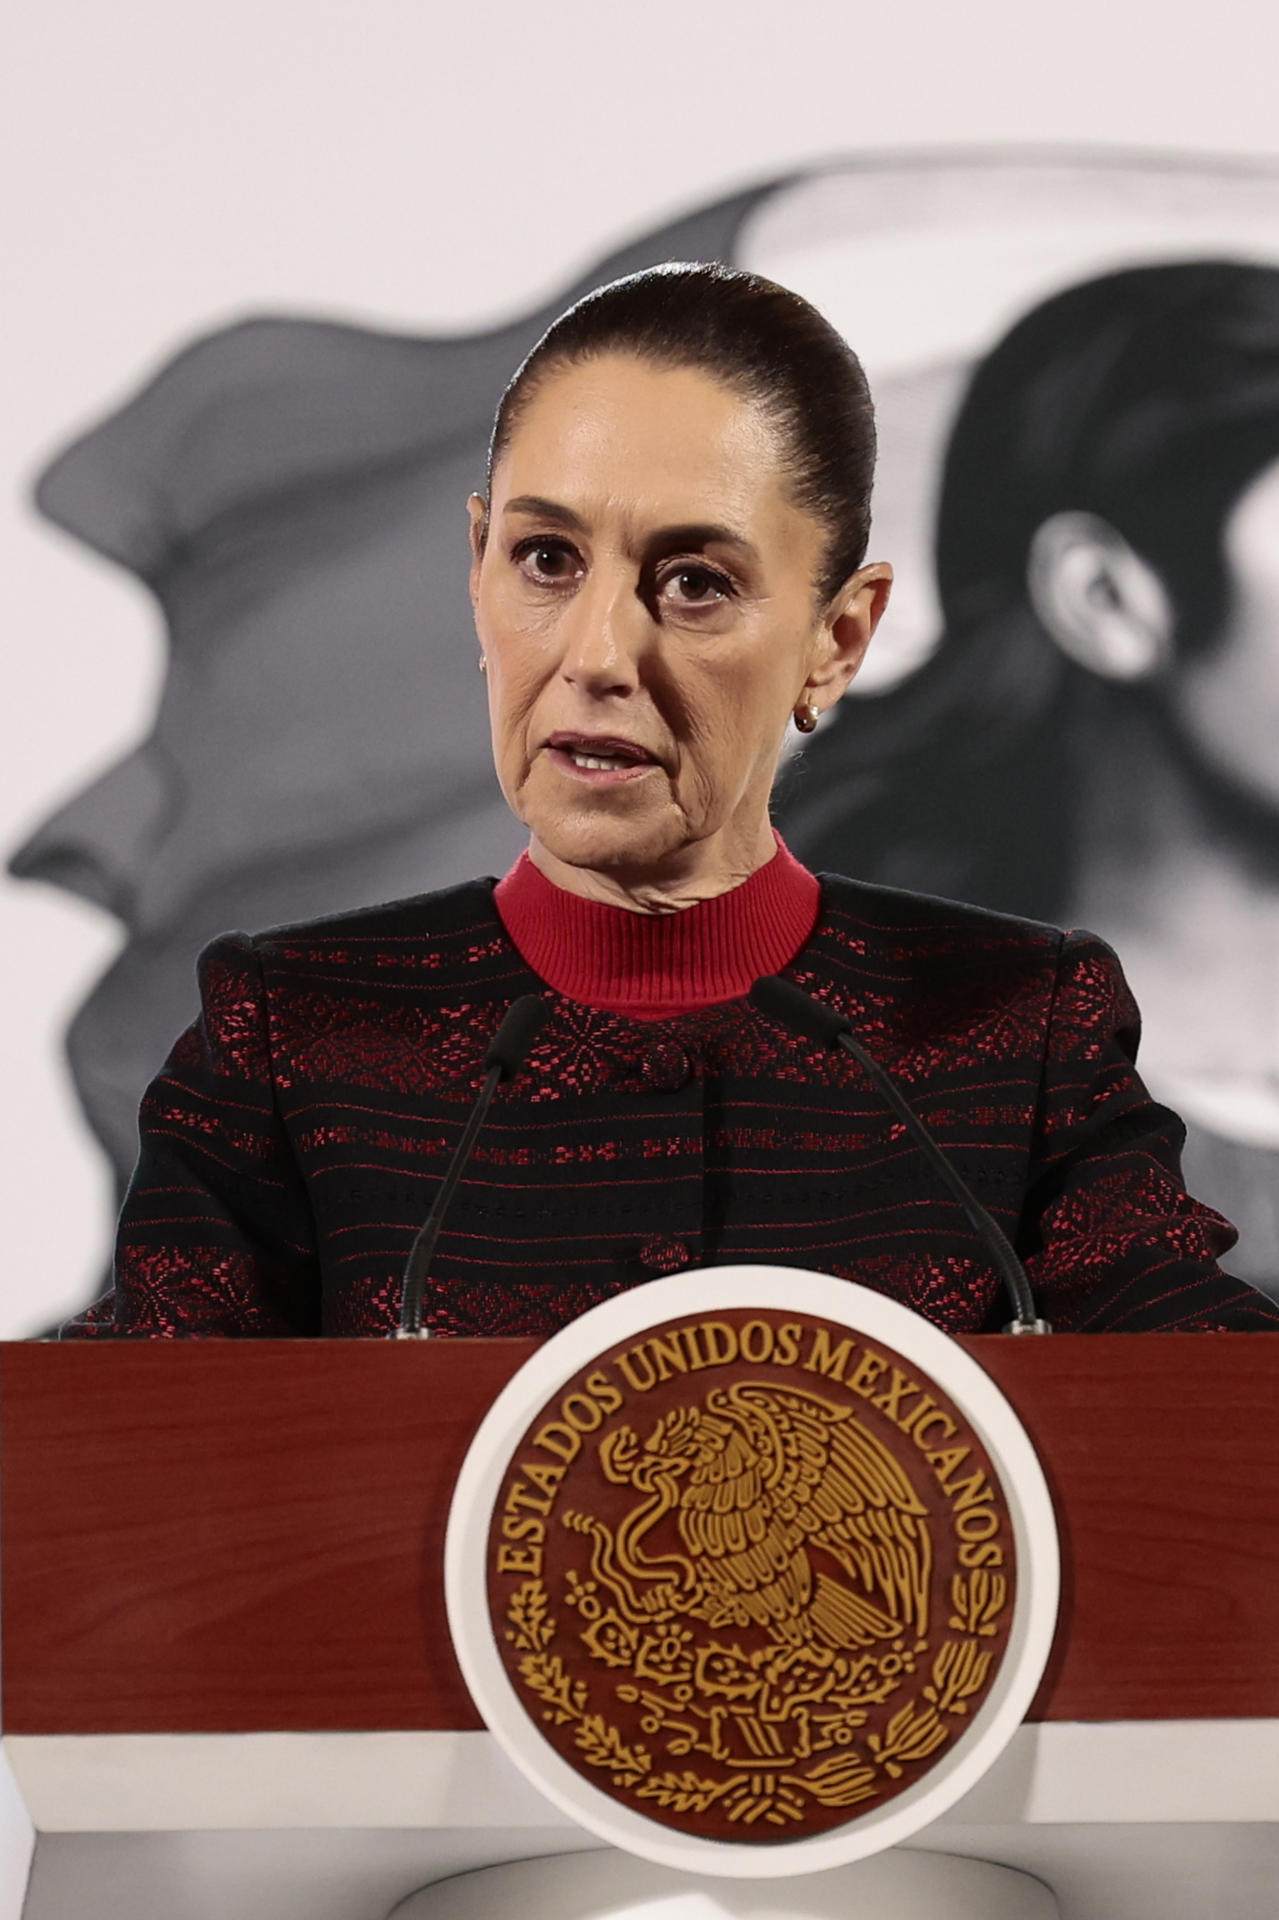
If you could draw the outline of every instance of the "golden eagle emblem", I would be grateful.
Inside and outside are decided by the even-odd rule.
[[[564,1523],[592,1536],[591,1576],[611,1594],[620,1617],[639,1626],[684,1617],[718,1630],[762,1627],[779,1648],[862,1649],[906,1635],[926,1637],[932,1560],[926,1509],[902,1468],[852,1411],[799,1388],[744,1381],[709,1392],[704,1407],[682,1406],[664,1414],[642,1445],[629,1425],[612,1430],[599,1446],[599,1463],[608,1482],[633,1488],[643,1496],[614,1527],[591,1515],[566,1510]],[[645,1542],[673,1513],[684,1552],[654,1552]],[[812,1549],[821,1549],[843,1571],[843,1580],[813,1566]]]
[[[980,1704],[1008,1641],[1013,1544],[982,1441],[932,1381],[921,1387],[886,1349],[863,1377],[896,1382],[883,1406],[833,1370],[842,1352],[824,1327],[728,1309],[709,1333],[675,1322],[648,1337],[666,1376],[621,1350],[577,1375],[529,1428],[505,1475],[491,1522],[489,1596],[506,1671],[555,1750],[605,1791],[663,1823],[710,1837],[775,1840],[826,1830],[911,1785]],[[806,1358],[824,1361],[816,1384],[794,1381]],[[767,1368],[737,1349],[739,1340],[775,1356]]]

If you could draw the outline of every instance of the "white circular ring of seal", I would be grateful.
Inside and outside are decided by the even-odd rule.
[[[456,1483],[445,1541],[445,1599],[454,1648],[471,1696],[491,1733],[526,1778],[558,1808],[609,1844],[665,1866],[731,1878],[770,1878],[827,1870],[901,1844],[944,1813],[988,1771],[1020,1725],[1042,1676],[1056,1627],[1060,1577],[1058,1537],[1051,1499],[1039,1460],[1016,1413],[989,1375],[950,1337],[910,1309],[854,1282],[793,1268],[738,1265],[686,1272],[649,1282],[590,1310],[545,1342],[498,1395],[474,1438]],[[545,1740],[506,1673],[484,1601],[491,1519],[502,1480],[531,1421],[569,1380],[616,1344],[675,1319],[736,1308],[808,1313],[896,1349],[948,1393],[978,1434],[999,1476],[1012,1523],[1017,1573],[1012,1626],[1003,1661],[974,1719],[932,1769],[886,1804],[854,1816],[846,1826],[788,1842],[741,1844],[680,1833],[623,1805],[582,1777]]]

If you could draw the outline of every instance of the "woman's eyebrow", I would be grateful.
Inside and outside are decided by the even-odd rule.
[[[758,558],[757,549],[745,536],[720,523],[706,522],[689,522],[656,529],[647,536],[645,545],[648,550],[676,547],[702,547],[713,544],[728,545],[752,558]],[[574,532],[584,533],[588,530],[585,523],[571,508],[542,496],[526,494],[514,497],[505,504],[504,513],[517,513],[550,520]]]
[[[552,520],[576,532],[587,532],[586,525],[572,509],[542,496],[527,494],[514,497],[507,502],[503,510],[506,515],[515,513]]]
[[[720,523],[698,522],[674,525],[656,530],[649,536],[647,544],[651,548],[701,548],[711,545],[722,545],[732,547],[751,559],[758,559],[757,549],[745,536]]]

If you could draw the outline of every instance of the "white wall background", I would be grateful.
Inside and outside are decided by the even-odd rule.
[[[7,270],[2,553],[4,749],[0,756],[0,846],[8,850],[58,801],[144,728],[163,652],[156,616],[138,585],[38,523],[24,502],[31,474],[71,433],[122,396],[184,337],[250,310],[290,310],[445,332],[489,323],[547,296],[617,241],[684,208],[791,165],[864,149],[1043,141],[1279,157],[1279,6],[1264,0],[798,0],[648,0],[633,10],[595,0],[485,0],[449,8],[421,0],[41,0],[14,12],[3,49],[0,112],[7,185],[0,249]],[[61,1028],[117,944],[113,922],[51,890],[0,881],[3,1228],[0,1337],[24,1335],[82,1303],[107,1241],[107,1183],[57,1056]]]

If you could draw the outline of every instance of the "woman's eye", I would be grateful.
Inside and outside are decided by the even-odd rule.
[[[674,598],[681,604],[716,604],[731,596],[733,589],[732,584],[725,575],[704,566],[685,565],[676,568],[667,574],[660,584],[662,596]],[[672,597],[666,592],[674,583],[678,588],[678,593]]]
[[[516,564],[525,575],[536,582],[556,582],[572,578],[576,570],[577,555],[568,543],[551,538],[534,538],[519,543],[512,554]]]

